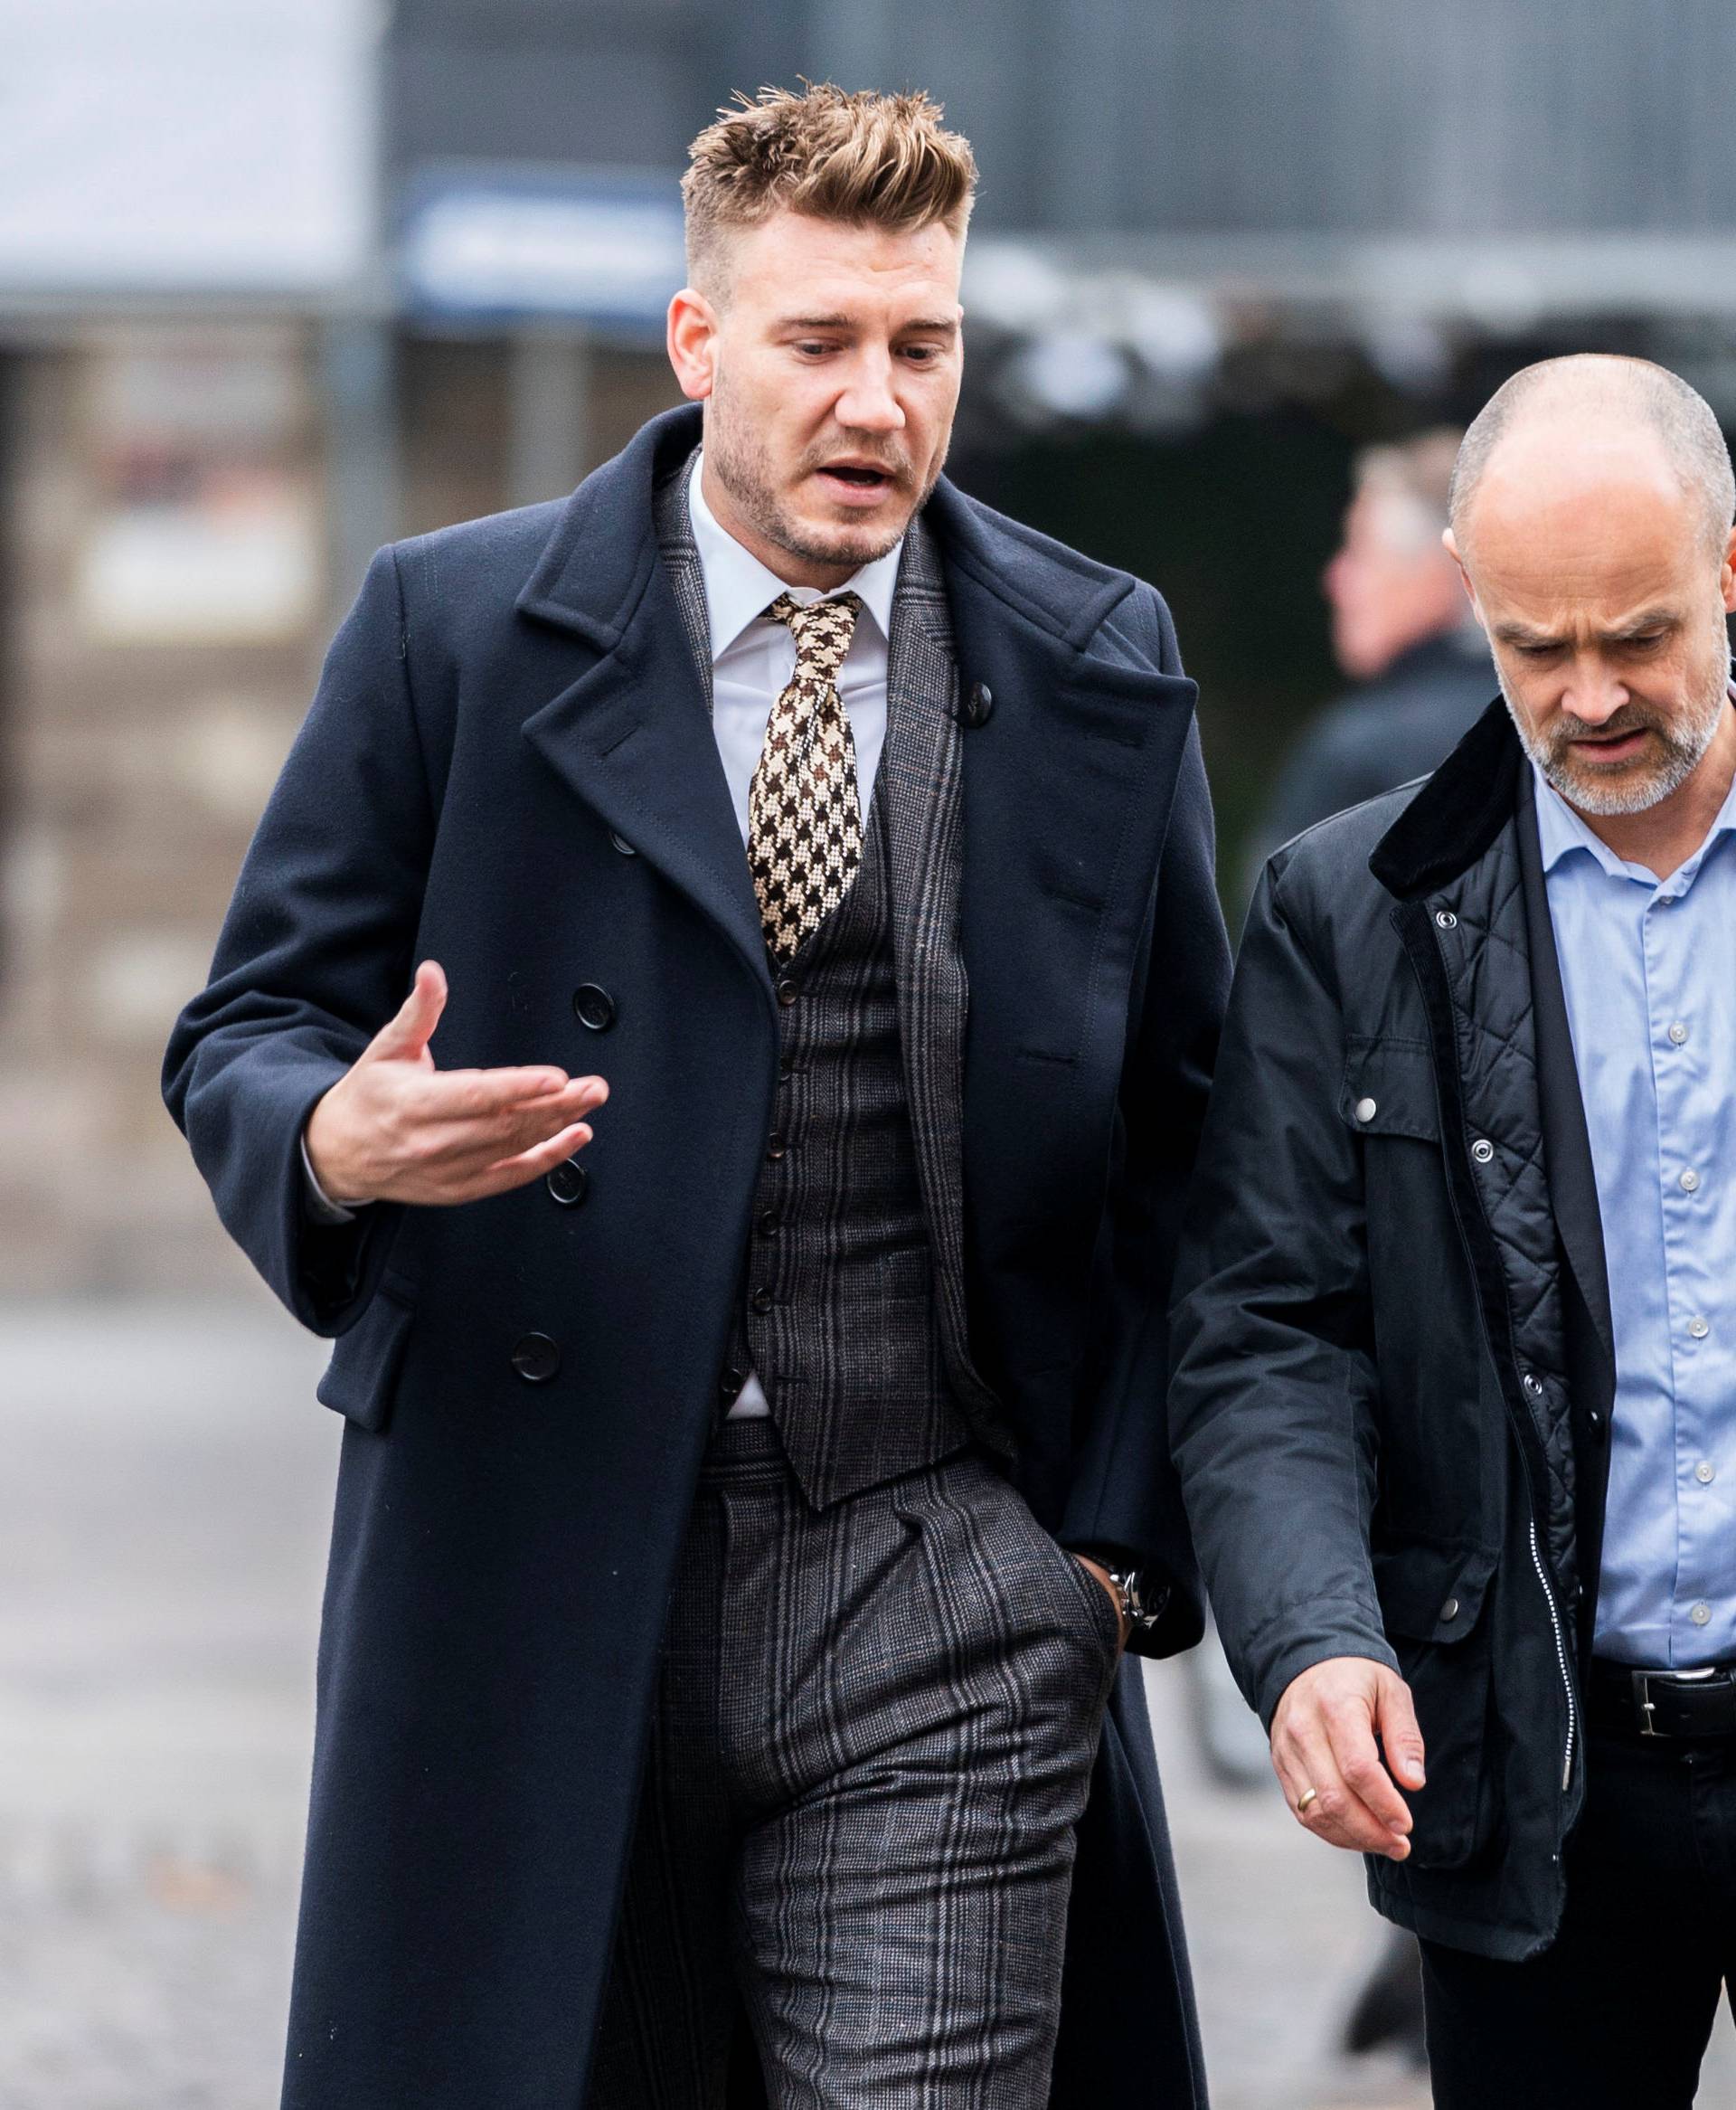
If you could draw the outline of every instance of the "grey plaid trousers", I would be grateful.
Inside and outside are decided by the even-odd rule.
[[[641,1806],[588,2110],[709,2110],[723,2102],[737,1997],[747,2014],[773,2110],[1033,2110],[1048,2103],[1074,1842],[1117,1652],[1118,1620],[1105,1591],[1047,1536],[986,1456],[968,1451],[816,1512],[801,1497],[769,1422],[725,1424],[705,1463],[670,1613]]]

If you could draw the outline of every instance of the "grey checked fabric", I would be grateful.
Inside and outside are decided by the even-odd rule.
[[[967,1339],[963,1251],[962,1087],[967,987],[958,944],[961,737],[954,713],[957,682],[939,553],[919,516],[908,531],[894,601],[889,657],[887,730],[856,885],[788,966],[802,995],[779,1011],[780,1078],[774,1131],[783,1141],[762,1165],[730,1362],[739,1373],[753,1363],[805,1490],[818,1507],[943,1456],[970,1434],[1005,1454],[1010,1450],[994,1395],[974,1369]],[[687,519],[684,470],[658,492],[656,531],[692,650],[709,681],[710,654],[703,575]]]
[[[1116,1618],[1105,1593],[1037,1525],[1014,1490],[972,1451],[817,1514],[803,1500],[762,1421],[726,1424],[703,1471],[665,1637],[659,1692],[610,1989],[601,2022],[588,2110],[722,2110],[736,1999],[744,2005],[773,2110],[1036,2110],[1048,2104],[1074,1840],[1116,1656]]]
[[[805,606],[783,593],[767,608],[764,619],[786,624],[796,640],[797,658],[793,677],[773,702],[762,750],[750,789],[749,859],[769,951],[775,961],[787,962],[835,908],[854,883],[862,856],[861,818],[854,738],[836,682],[863,604],[856,594],[844,593]]]
[[[936,1305],[935,1279],[904,1075],[891,923],[883,779],[871,804],[867,841],[855,886],[788,970],[801,989],[796,1004],[778,1008],[780,1064],[773,1143],[760,1168],[742,1288],[741,1348],[759,1374],[790,1462],[810,1501],[821,1507],[958,1450],[971,1432],[949,1386]]]

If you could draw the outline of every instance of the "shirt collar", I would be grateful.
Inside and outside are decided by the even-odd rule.
[[[702,485],[703,452],[695,454],[688,487],[689,515],[706,592],[712,657],[714,665],[774,599],[786,592],[803,606],[830,596],[814,589],[788,586],[719,524],[704,498]],[[873,618],[883,638],[889,638],[899,564],[903,545],[902,538],[889,553],[863,567],[833,592],[853,591],[860,597],[864,612]]]
[[[1548,874],[1564,857],[1577,849],[1588,852],[1609,876],[1633,880],[1653,887],[1662,884],[1649,869],[1621,860],[1549,783],[1533,761],[1540,849],[1544,871]],[[1734,781],[1704,841],[1673,877],[1681,882],[1678,892],[1694,879],[1710,847],[1722,834],[1736,831],[1736,784]],[[1731,705],[1736,707],[1736,687],[1730,691]]]

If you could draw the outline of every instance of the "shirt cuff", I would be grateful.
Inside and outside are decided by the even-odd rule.
[[[344,1204],[334,1200],[326,1194],[313,1169],[304,1132],[299,1141],[304,1178],[303,1199],[306,1214],[312,1222],[325,1225],[335,1226],[354,1222],[358,1209],[366,1204]]]

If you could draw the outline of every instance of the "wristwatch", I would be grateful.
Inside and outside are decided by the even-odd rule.
[[[1145,1571],[1134,1563],[1123,1549],[1086,1546],[1072,1550],[1082,1553],[1103,1567],[1117,1594],[1128,1631],[1130,1647],[1136,1637],[1148,1636],[1156,1630],[1169,1600],[1169,1587],[1148,1581]]]

